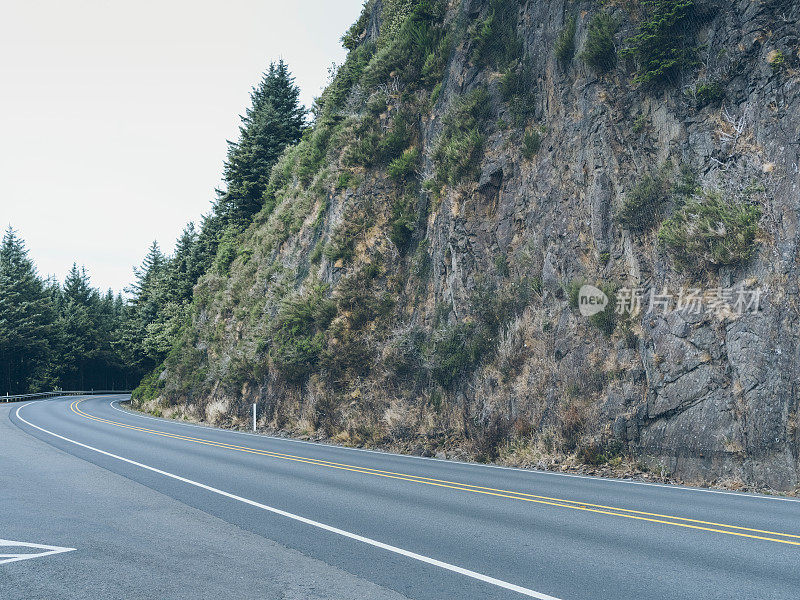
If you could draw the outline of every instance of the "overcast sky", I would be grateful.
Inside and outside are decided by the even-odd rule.
[[[364,0],[232,0],[218,1],[27,0],[0,3],[0,225],[12,225],[25,240],[41,274],[63,278],[73,261],[85,265],[95,286],[121,291],[132,279],[132,267],[140,262],[153,239],[169,252],[184,225],[209,210],[214,188],[218,187],[227,140],[237,136],[238,118],[248,104],[250,90],[270,62],[284,57],[293,71],[307,107],[325,84],[330,63],[344,61],[339,38],[358,17]]]

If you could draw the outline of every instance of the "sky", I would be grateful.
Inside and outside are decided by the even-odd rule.
[[[308,107],[327,82],[330,65],[345,60],[339,38],[359,16],[364,0],[233,0],[217,1],[28,0],[0,3],[0,227],[13,226],[25,241],[41,275],[63,279],[73,262],[85,266],[95,287],[122,291],[133,279],[132,267],[140,263],[153,239],[168,253],[184,226],[209,211],[220,177],[228,140],[237,139],[239,118],[249,103],[249,94],[270,62],[283,57],[296,77],[303,103]]]

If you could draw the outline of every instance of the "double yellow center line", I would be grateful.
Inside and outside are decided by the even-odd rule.
[[[70,406],[72,412],[84,418],[114,426],[134,430],[153,435],[241,452],[329,468],[406,481],[418,484],[427,485],[492,496],[642,521],[760,540],[796,546],[800,546],[800,535],[790,534],[648,512],[550,497],[419,476],[403,473],[373,469],[355,465],[334,462],[275,452],[160,431],[148,428],[135,426],[97,417],[83,412],[78,405],[85,400],[76,400]]]

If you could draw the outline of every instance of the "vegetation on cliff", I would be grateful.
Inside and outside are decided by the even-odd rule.
[[[701,29],[714,17],[689,0],[569,3],[418,0],[371,0],[342,41],[350,53],[312,109],[313,123],[266,168],[254,162],[252,183],[228,189],[244,190],[223,214],[250,215],[216,226],[217,254],[204,264],[165,358],[134,396],[140,407],[237,426],[247,421],[251,402],[260,405],[261,426],[358,445],[378,445],[422,452],[445,452],[517,464],[619,463],[676,445],[681,431],[694,431],[695,392],[710,400],[735,394],[734,387],[724,367],[723,335],[708,316],[666,337],[661,320],[606,312],[584,319],[577,309],[578,282],[595,282],[615,309],[631,286],[686,285],[700,279],[742,281],[759,257],[767,191],[751,182],[768,171],[753,166],[767,161],[762,147],[747,130],[750,116],[732,117],[725,78],[756,60],[754,53],[731,58],[717,46],[703,49],[706,65],[697,64]],[[685,389],[684,366],[704,372],[704,389]],[[779,78],[788,72],[761,57],[760,78]],[[735,436],[740,424],[728,412],[712,425]],[[667,443],[654,438],[660,418],[676,424]],[[687,357],[665,362],[664,352],[678,354],[669,344],[680,344]],[[699,434],[680,443],[699,445]]]

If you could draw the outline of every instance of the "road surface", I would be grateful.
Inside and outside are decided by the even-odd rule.
[[[54,399],[17,405],[0,405],[0,539],[66,549],[58,553],[3,564],[2,556],[19,555],[0,547],[0,598],[256,598],[415,599],[554,598],[562,600],[710,598],[797,599],[800,588],[800,504],[797,500],[509,469],[365,451],[233,432],[142,416],[119,407],[122,396]]]

